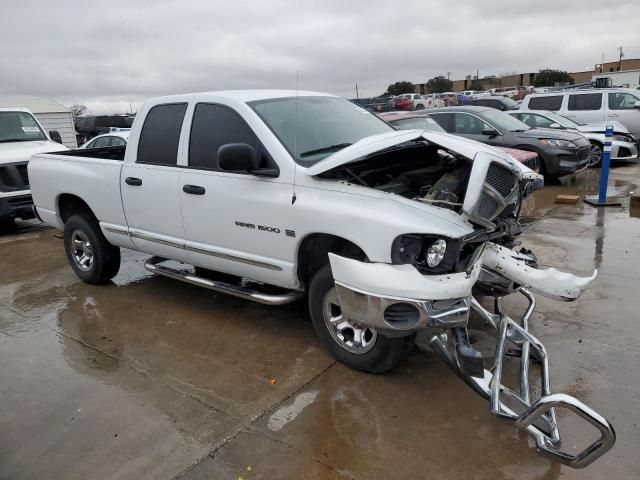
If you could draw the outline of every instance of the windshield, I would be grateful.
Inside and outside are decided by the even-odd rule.
[[[525,131],[531,129],[528,125],[512,116],[498,110],[488,110],[481,112],[481,116],[495,126],[498,130],[514,132],[521,131]]]
[[[46,137],[31,114],[25,112],[13,111],[4,111],[0,113],[0,142],[20,142],[29,141],[46,140]]]
[[[583,124],[574,121],[573,120],[561,115],[554,112],[545,112],[545,116],[564,127],[571,128],[575,128]]]
[[[446,131],[430,117],[412,117],[414,118],[403,119],[397,120],[392,122],[392,125],[401,130],[416,129],[440,132],[442,133],[446,133]]]
[[[392,131],[393,128],[366,110],[343,98],[318,96],[302,96],[263,100],[249,103],[250,107],[256,112],[289,152],[297,163],[306,167],[314,164],[341,149],[369,136]]]
[[[517,102],[512,99],[508,97],[504,96],[504,101],[503,103],[510,109],[514,109],[514,107],[518,107],[519,106]]]

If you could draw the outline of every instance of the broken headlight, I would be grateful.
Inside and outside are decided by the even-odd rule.
[[[460,246],[458,241],[450,239],[416,234],[410,234],[397,237],[393,242],[391,256],[393,264],[410,264],[417,268],[422,274],[435,274],[450,273],[455,271],[456,263],[458,261]]]

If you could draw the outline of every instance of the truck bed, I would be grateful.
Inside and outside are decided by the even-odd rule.
[[[106,147],[69,150],[68,151],[56,152],[56,155],[64,155],[78,157],[99,159],[104,160],[112,160],[123,161],[125,156],[126,146],[116,146],[112,147]]]

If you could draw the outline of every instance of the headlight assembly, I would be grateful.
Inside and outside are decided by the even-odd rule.
[[[436,274],[449,273],[454,271],[459,254],[459,242],[455,240],[416,234],[408,234],[397,237],[394,241],[392,248],[391,256],[393,264],[410,264],[417,268],[421,273],[428,274]]]
[[[613,141],[634,143],[633,142],[633,140],[625,135],[613,135],[612,138]]]
[[[557,139],[540,139],[541,142],[551,146],[566,148],[577,148],[576,144],[570,141],[563,140]]]
[[[445,255],[447,247],[447,242],[443,239],[435,240],[427,250],[426,256],[426,260],[428,267],[433,268],[437,267],[442,261]]]

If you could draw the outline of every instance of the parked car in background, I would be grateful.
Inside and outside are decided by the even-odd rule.
[[[590,164],[595,165],[600,164],[605,138],[606,122],[587,124],[581,124],[554,112],[529,110],[527,111],[512,111],[507,113],[520,120],[533,128],[550,128],[577,131],[586,137],[591,143]],[[611,159],[619,161],[638,161],[638,142],[620,122],[607,122],[615,128],[612,140]]]
[[[433,107],[433,100],[429,97],[419,94],[411,93],[413,94],[406,94],[400,95],[395,97],[395,108],[399,110],[408,110],[410,111],[421,110]]]
[[[632,89],[619,88],[611,89],[594,89],[552,92],[527,95],[520,106],[520,110],[547,110],[556,112],[579,123],[596,123],[612,121],[616,121],[624,125],[635,138],[640,138],[640,91]]]
[[[24,220],[34,218],[33,205],[27,167],[30,157],[35,153],[51,152],[67,150],[65,146],[50,139],[58,132],[54,131],[47,133],[29,110],[22,108],[0,108],[0,228],[5,229],[13,223],[15,218],[20,218]]]
[[[519,108],[519,104],[510,98],[499,95],[485,95],[472,98],[470,103],[474,106],[489,107],[503,111],[512,110],[516,110]]]
[[[534,128],[505,113],[491,108],[468,106],[466,107],[453,107],[430,110],[429,115],[448,132],[495,146],[507,147],[537,152],[540,160],[540,168],[546,179],[555,180],[559,177],[573,173],[579,168],[588,165],[590,153],[590,142],[582,135],[573,131]]]
[[[94,148],[99,148],[117,146],[126,146],[129,135],[129,130],[122,130],[120,131],[115,131],[110,133],[97,136],[92,139],[84,144],[80,147],[81,149]]]
[[[426,113],[398,112],[381,113],[378,116],[385,121],[400,130],[418,129],[428,131],[447,133],[441,126]],[[537,153],[533,152],[504,147],[495,147],[507,153],[513,158],[526,166],[532,170],[538,172],[540,168],[539,159]]]
[[[134,117],[125,115],[102,115],[100,116],[85,116],[76,118],[75,126],[78,144],[82,145],[95,136],[107,133],[113,128],[130,128],[133,122]]]

